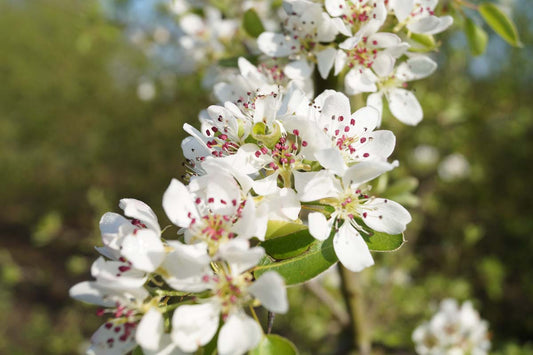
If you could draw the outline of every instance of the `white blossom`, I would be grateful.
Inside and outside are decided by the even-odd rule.
[[[446,299],[441,302],[439,310],[430,321],[422,324],[414,330],[412,337],[415,344],[416,352],[421,355],[451,354],[464,355],[468,354],[483,355],[488,354],[490,347],[490,342],[488,334],[488,323],[480,318],[479,314],[473,307],[471,302],[466,301],[460,307],[455,299]]]

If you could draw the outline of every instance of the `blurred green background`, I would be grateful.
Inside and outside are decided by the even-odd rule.
[[[148,102],[140,100],[136,90],[153,66],[139,50],[128,44],[121,28],[105,19],[98,2],[91,0],[2,0],[0,6],[0,198],[4,206],[0,219],[0,310],[4,321],[0,323],[0,354],[73,354],[82,351],[102,320],[95,315],[95,308],[68,299],[68,289],[77,282],[89,279],[89,267],[97,255],[93,247],[100,244],[97,221],[105,211],[118,211],[118,199],[131,196],[149,203],[159,215],[163,225],[168,223],[160,206],[161,197],[171,178],[183,175],[180,142],[183,137],[181,127],[184,122],[195,124],[198,112],[209,104],[209,95],[200,89],[200,79],[193,77],[168,77],[165,85],[155,81],[156,97]],[[492,35],[487,53],[481,58],[470,57],[464,36],[459,31],[442,38],[444,44],[439,53],[440,69],[430,78],[413,85],[425,111],[424,121],[416,128],[404,127],[389,117],[383,125],[397,133],[399,149],[393,154],[402,166],[380,182],[387,194],[410,206],[414,218],[406,234],[408,242],[399,252],[376,255],[376,266],[360,273],[368,328],[372,331],[375,354],[414,354],[410,334],[416,326],[431,315],[442,298],[470,299],[490,325],[494,354],[533,354],[533,192],[533,85],[532,10],[527,0],[514,2],[514,14],[525,48],[513,49]],[[304,354],[345,354],[349,343],[343,322],[343,303],[337,288],[338,278],[334,270],[318,282],[290,290],[291,312],[277,318],[274,329],[294,341]],[[333,310],[324,306],[324,294],[332,298]]]

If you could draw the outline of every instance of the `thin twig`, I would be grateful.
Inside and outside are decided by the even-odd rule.
[[[362,289],[358,274],[350,271],[339,263],[338,268],[341,279],[342,290],[348,312],[350,316],[350,327],[354,341],[354,344],[357,348],[360,355],[370,355],[371,351],[371,338],[368,319],[366,320]]]
[[[337,304],[335,299],[331,295],[320,283],[318,280],[311,280],[304,285],[324,304],[329,308],[331,313],[344,328],[349,324],[350,320],[347,313],[340,308]]]
[[[268,311],[267,329],[267,334],[270,334],[272,330],[273,325],[274,323],[275,313]]]

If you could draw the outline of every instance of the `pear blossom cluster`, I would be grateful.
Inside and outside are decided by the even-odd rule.
[[[254,55],[253,59],[237,58],[237,68],[211,75],[216,103],[199,112],[199,125],[186,124],[182,127],[188,135],[181,143],[186,173],[181,181],[173,178],[163,196],[162,205],[170,225],[163,228],[150,206],[133,198],[122,199],[119,205],[123,213],[108,212],[99,220],[103,245],[95,248],[100,255],[91,268],[92,281],[81,282],[70,289],[72,298],[100,306],[97,312],[104,322],[91,338],[90,354],[125,354],[139,346],[145,354],[192,354],[209,346],[216,347],[218,354],[242,354],[257,347],[266,335],[254,309],[262,306],[272,313],[286,313],[288,309],[286,286],[291,270],[265,267],[281,261],[267,251],[266,244],[275,232],[271,225],[294,225],[308,234],[313,246],[331,243],[337,261],[350,271],[358,272],[374,264],[370,246],[376,238],[400,238],[411,220],[411,214],[399,203],[374,193],[373,180],[399,166],[399,161],[391,159],[396,143],[395,133],[381,128],[384,96],[392,115],[410,126],[422,120],[422,110],[414,94],[405,88],[407,82],[427,77],[436,70],[437,64],[426,55],[411,51],[410,34],[433,36],[451,26],[451,17],[434,15],[438,0],[328,0],[324,1],[284,0],[277,12],[273,2],[235,1],[225,12],[206,1],[198,2],[175,0],[168,6],[179,22],[178,41],[186,59],[195,67],[213,64],[231,52],[242,28],[239,16],[251,8],[262,14],[261,21],[265,29],[254,42],[249,36],[241,43]],[[316,77],[323,81],[332,75],[341,78],[345,92],[315,84]],[[354,108],[350,96],[365,93],[366,106]],[[306,281],[327,269],[299,281]]]
[[[219,186],[200,178],[186,186],[174,179],[164,195],[163,206],[170,220],[178,226],[183,237],[172,240],[163,240],[157,217],[149,206],[137,199],[123,199],[119,202],[125,216],[112,212],[105,213],[100,222],[103,246],[96,248],[101,255],[93,264],[90,271],[95,281],[85,281],[71,287],[70,297],[102,307],[96,312],[106,320],[92,337],[89,354],[125,354],[139,345],[146,354],[184,354],[193,353],[211,341],[218,331],[217,347],[220,354],[241,354],[255,347],[262,336],[261,326],[245,311],[252,307],[262,305],[274,313],[286,313],[288,306],[283,278],[274,272],[267,272],[256,278],[250,271],[265,254],[263,247],[250,245],[249,237],[261,234],[256,230],[261,222],[254,212],[253,201],[242,200],[243,193],[231,176],[218,177]]]
[[[376,129],[379,122],[379,112],[369,105],[353,112],[348,97],[341,92],[326,90],[312,100],[307,99],[306,93],[293,83],[286,87],[275,87],[266,79],[258,89],[240,88],[250,91],[234,100],[211,106],[200,115],[201,130],[185,123],[184,129],[191,135],[181,143],[193,181],[210,178],[211,174],[223,172],[235,178],[247,194],[247,199],[254,202],[257,218],[307,224],[310,235],[322,242],[332,236],[336,255],[344,266],[353,271],[359,271],[374,263],[366,241],[376,232],[394,235],[402,233],[411,219],[409,212],[396,202],[373,195],[370,181],[398,166],[398,161],[388,161],[395,147],[395,136],[391,131]],[[241,76],[245,77],[249,72],[247,68]]]
[[[320,76],[325,80],[333,71],[333,75],[343,77],[345,92],[350,95],[367,94],[367,105],[377,109],[381,113],[383,109],[383,96],[387,100],[391,114],[405,124],[416,125],[423,119],[423,111],[413,92],[406,89],[408,82],[424,78],[432,74],[438,66],[429,56],[410,50],[410,35],[415,34],[429,36],[443,32],[454,22],[451,16],[438,17],[434,14],[438,0],[423,1],[349,0],[326,0],[322,3],[308,0],[284,0],[285,18],[280,32],[265,31],[257,38],[259,49],[265,54],[271,57],[287,58],[293,65],[302,61],[308,66],[317,65]]]
[[[440,354],[448,354],[459,355],[466,354],[481,355],[488,354],[490,349],[490,340],[488,332],[488,323],[480,318],[479,314],[473,307],[471,302],[467,301],[460,305],[453,299],[446,299],[441,302],[438,312],[434,315],[430,321],[424,323],[417,327],[413,333],[412,338],[415,344],[417,353],[421,355]]]
[[[426,53],[436,48],[434,36],[446,31],[453,23],[453,18],[448,15],[440,16],[439,0],[285,0],[280,4],[272,0],[252,1],[231,1],[223,9],[217,1],[203,1],[173,0],[166,5],[171,18],[164,18],[165,27],[159,26],[149,33],[134,36],[151,57],[159,55],[164,62],[168,62],[169,54],[174,58],[174,71],[180,73],[191,73],[201,70],[205,71],[203,83],[206,88],[211,88],[221,81],[231,81],[239,73],[228,65],[227,60],[245,56],[259,62],[260,70],[275,81],[296,81],[309,97],[313,96],[313,74],[316,68],[321,78],[336,77],[343,86],[343,91],[349,95],[363,95],[368,105],[377,109],[380,114],[380,126],[385,100],[392,115],[406,125],[417,125],[423,118],[423,110],[413,91],[408,89],[411,82],[428,77],[436,71],[437,63]],[[256,14],[263,32],[255,38],[247,32],[247,24],[243,22],[244,13],[251,10]],[[220,86],[214,90],[220,92]]]

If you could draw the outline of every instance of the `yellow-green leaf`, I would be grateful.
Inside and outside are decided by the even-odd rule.
[[[252,37],[257,38],[265,30],[261,20],[255,10],[251,8],[244,13],[243,18],[243,27],[246,32]]]
[[[307,226],[301,223],[287,222],[288,221],[269,220],[268,223],[267,230],[265,235],[265,239],[274,238],[287,235],[296,232],[307,229]]]
[[[257,347],[249,352],[250,355],[294,355],[298,354],[297,348],[295,346],[291,341],[278,335],[270,334],[264,336]]]
[[[482,3],[478,8],[480,13],[483,18],[492,29],[501,37],[506,41],[513,46],[518,47],[522,47],[522,44],[519,38],[518,32],[515,25],[511,19],[502,11],[495,5],[491,3]]]
[[[488,39],[487,33],[480,27],[475,24],[474,21],[469,18],[466,18],[465,27],[465,32],[469,45],[472,55],[477,56],[483,54],[485,51]]]
[[[409,37],[419,46],[415,47],[409,49],[412,51],[419,52],[426,52],[434,50],[436,47],[436,43],[434,37],[431,35],[420,34],[412,33]]]

